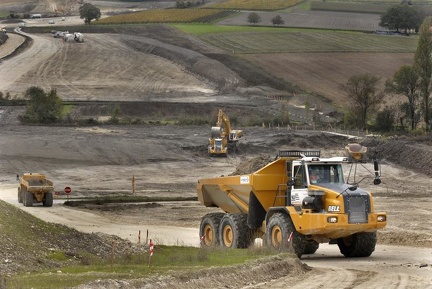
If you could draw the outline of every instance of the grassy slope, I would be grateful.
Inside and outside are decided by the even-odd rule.
[[[147,246],[137,246],[113,236],[81,233],[65,226],[49,223],[39,219],[7,203],[0,201],[0,239],[3,243],[0,247],[0,286],[5,283],[7,288],[32,288],[37,289],[62,288],[74,286],[99,279],[128,279],[147,278],[154,274],[165,274],[175,272],[196,271],[204,268],[237,265],[260,258],[274,256],[277,252],[265,249],[259,250],[223,250],[174,246],[170,247],[156,244],[151,270],[148,266]],[[115,241],[115,256],[111,259],[111,241]],[[290,257],[283,259],[290,264],[296,261]],[[42,207],[33,208],[40,210],[47,209]]]

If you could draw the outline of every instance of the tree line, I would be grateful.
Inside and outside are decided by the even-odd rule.
[[[347,83],[340,86],[341,90],[345,92],[350,101],[350,105],[345,108],[344,119],[344,124],[349,127],[364,130],[373,129],[381,131],[390,131],[396,128],[402,130],[409,129],[413,131],[418,128],[419,123],[423,122],[425,131],[431,131],[431,118],[430,97],[432,82],[432,17],[428,17],[419,9],[405,1],[401,4],[394,5],[380,16],[380,26],[408,35],[413,32],[420,33],[417,49],[414,58],[414,64],[410,66],[404,65],[394,74],[393,78],[386,81],[384,90],[379,92],[378,85],[381,78],[370,73],[354,75],[348,79]],[[406,101],[391,104],[379,109],[386,94],[396,96],[404,96]],[[255,25],[261,22],[261,17],[255,12],[250,12],[247,18],[248,23]],[[275,25],[283,25],[284,21],[280,15],[276,15],[271,21]]]
[[[380,92],[377,87],[380,78],[371,74],[361,74],[350,77],[346,84],[340,87],[346,94],[350,100],[351,105],[347,109],[345,122],[351,124],[355,127],[364,130],[371,128],[382,131],[391,131],[395,129],[404,130],[408,129],[414,131],[418,129],[421,122],[422,128],[427,132],[431,131],[431,120],[432,116],[431,111],[430,97],[432,86],[432,16],[427,16],[418,28],[419,38],[417,47],[413,61],[413,65],[403,65],[394,73],[393,77],[385,82],[385,88]],[[399,102],[395,101],[378,111],[379,106],[383,104],[384,95],[390,95],[396,100],[396,96],[403,96],[405,101]],[[375,115],[375,119],[371,119],[371,115]]]

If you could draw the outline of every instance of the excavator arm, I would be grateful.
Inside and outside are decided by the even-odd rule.
[[[222,128],[221,135],[222,138],[227,138],[228,142],[236,141],[243,136],[243,131],[241,130],[232,130],[229,118],[228,117],[220,108],[218,111],[218,115],[217,126]]]

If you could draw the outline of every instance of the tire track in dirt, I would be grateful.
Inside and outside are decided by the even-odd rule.
[[[71,43],[74,47],[68,51],[68,61],[62,68],[63,74],[70,82],[75,83],[82,88],[80,94],[74,94],[70,91],[65,93],[69,98],[82,99],[95,98],[99,99],[118,100],[127,98],[140,99],[149,95],[164,93],[168,91],[184,90],[188,85],[202,87],[203,83],[176,65],[162,58],[135,51],[123,43],[114,35],[105,34],[101,35],[86,35],[86,42],[78,45]],[[84,59],[83,55],[89,55]]]
[[[277,289],[286,289],[288,284],[290,289],[319,288],[354,288],[353,285],[356,281],[357,275],[350,270],[345,270],[345,269],[329,267],[330,268],[320,268],[306,274],[298,276],[294,274],[267,282],[260,283],[252,286],[243,287],[243,289],[264,289],[268,288]]]
[[[33,44],[28,49],[12,58],[2,61],[0,68],[0,79],[2,80],[0,83],[0,91],[9,92],[13,95],[20,94],[26,90],[30,86],[35,85],[32,81],[28,81],[28,75],[27,73],[33,69],[37,69],[38,65],[45,62],[57,52],[59,51],[60,47],[45,37],[34,35],[24,34],[34,39]],[[32,79],[37,78],[37,73],[36,75]]]
[[[174,61],[133,49],[124,43],[120,36],[107,34],[87,34],[85,43],[67,42],[53,38],[51,34],[28,35],[34,40],[34,44],[25,52],[4,62],[0,67],[0,75],[4,81],[0,84],[0,91],[9,91],[14,94],[23,93],[29,86],[38,86],[46,90],[55,88],[64,100],[147,100],[161,95],[182,96],[193,94],[201,95],[215,92],[206,79],[201,79]]]

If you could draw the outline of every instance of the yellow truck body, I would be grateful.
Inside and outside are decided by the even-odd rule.
[[[376,240],[376,231],[386,227],[386,212],[375,212],[372,195],[354,184],[344,183],[342,164],[349,164],[347,157],[323,158],[319,157],[319,151],[308,157],[297,151],[292,151],[251,174],[204,179],[200,179],[197,184],[198,200],[207,207],[219,207],[224,213],[204,216],[200,228],[200,233],[204,244],[209,245],[221,244],[226,247],[244,247],[250,245],[252,236],[260,235],[264,237],[267,244],[276,247],[285,247],[288,243],[298,256],[314,252],[320,243],[337,243],[343,254],[348,257],[361,257],[368,256],[374,251]],[[323,181],[319,183],[311,183],[310,178],[314,169],[321,170]],[[363,245],[367,242],[366,249],[362,249]],[[248,236],[238,236],[242,233]],[[356,243],[353,247],[349,243]]]
[[[44,174],[34,173],[26,173],[20,178],[20,182],[18,188],[18,199],[19,203],[23,203],[24,206],[33,206],[34,203],[42,203],[43,206],[50,207],[53,205],[53,196],[54,186],[52,181],[48,180]]]

